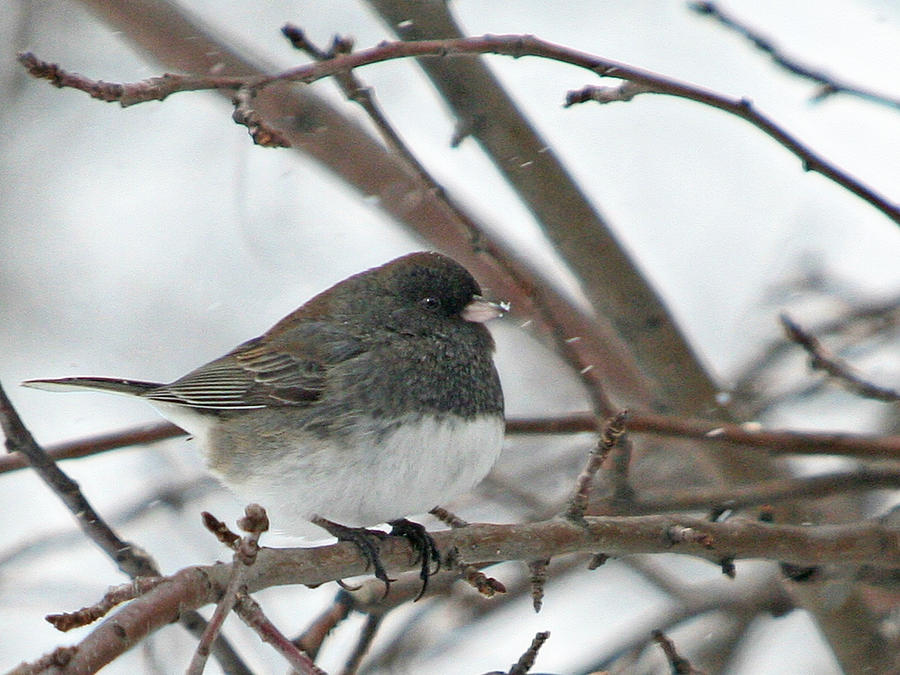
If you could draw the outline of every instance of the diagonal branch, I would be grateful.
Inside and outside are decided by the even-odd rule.
[[[122,572],[131,577],[158,576],[160,572],[154,561],[138,547],[121,539],[94,509],[84,496],[77,483],[66,475],[37,443],[18,415],[4,391],[0,386],[0,425],[6,438],[5,444],[8,452],[20,452],[43,481],[63,502],[75,517],[82,531],[114,561]]]
[[[2,387],[0,385],[0,425],[6,438],[5,444],[8,451],[21,452],[38,475],[60,498],[74,515],[82,531],[114,561],[122,572],[133,578],[142,577],[158,577],[160,572],[154,560],[145,552],[133,544],[122,540],[93,508],[81,492],[77,483],[68,477],[36,442],[22,421]],[[250,672],[228,642],[219,636],[213,645],[216,658],[235,675],[244,675]],[[206,623],[202,616],[186,609],[183,614],[173,618],[195,635],[202,634]]]
[[[809,355],[811,368],[815,370],[821,370],[845,385],[850,390],[863,397],[886,402],[900,402],[900,391],[873,384],[854,372],[851,367],[830,354],[816,337],[806,331],[786,314],[782,314],[780,320],[783,328],[789,340],[801,346]]]
[[[820,88],[815,97],[816,102],[837,93],[843,93],[886,106],[900,109],[900,99],[856,85],[838,78],[823,70],[809,66],[789,56],[775,43],[771,39],[740,21],[735,17],[721,8],[717,2],[699,1],[688,4],[689,8],[698,13],[714,19],[721,25],[743,36],[759,50],[769,55],[773,62],[793,74],[810,80],[819,84]]]

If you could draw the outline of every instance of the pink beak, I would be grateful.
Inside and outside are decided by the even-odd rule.
[[[496,318],[502,317],[508,307],[501,304],[490,302],[479,296],[474,296],[473,300],[465,307],[461,313],[462,318],[467,321],[483,323]]]

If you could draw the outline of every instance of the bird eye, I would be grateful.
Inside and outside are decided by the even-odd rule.
[[[421,299],[420,302],[423,306],[430,310],[436,310],[441,308],[441,304],[438,298],[432,296],[428,296]]]

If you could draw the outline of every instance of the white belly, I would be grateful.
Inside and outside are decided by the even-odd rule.
[[[259,503],[267,509],[273,530],[297,536],[320,535],[322,531],[308,522],[311,515],[319,515],[344,525],[369,526],[406,516],[421,514],[466,492],[483,479],[500,455],[505,423],[495,417],[481,416],[472,420],[421,418],[384,433],[376,446],[376,434],[357,433],[344,438],[340,447],[309,432],[295,432],[263,451],[249,453],[239,462],[221,460],[221,444],[204,428],[189,429],[206,453],[212,471],[244,501]],[[257,437],[265,445],[276,441]]]

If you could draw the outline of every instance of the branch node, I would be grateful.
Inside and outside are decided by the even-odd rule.
[[[237,546],[240,536],[235,533],[223,522],[214,517],[210,512],[202,511],[201,516],[204,525],[221,543],[234,550]]]
[[[455,514],[440,506],[436,506],[428,512],[438,518],[439,520],[453,529],[468,527],[470,523],[459,517]]]
[[[249,86],[240,87],[233,98],[235,108],[232,116],[233,122],[247,127],[249,133],[255,144],[264,147],[279,147],[286,148],[291,146],[287,138],[266,124],[261,117],[251,105],[252,100],[256,94]]]
[[[666,528],[665,534],[666,538],[670,544],[675,545],[686,543],[691,544],[698,544],[708,549],[712,549],[714,541],[712,536],[706,533],[697,530],[691,527],[673,525]]]
[[[493,597],[496,593],[506,593],[506,588],[503,583],[492,577],[487,576],[483,572],[473,565],[467,565],[463,571],[463,579],[479,592],[483,596],[489,598]]]
[[[594,570],[605,564],[609,560],[610,556],[606,554],[602,553],[594,553],[588,563],[588,570]]]
[[[533,607],[536,613],[540,612],[543,602],[545,585],[548,578],[547,568],[550,562],[550,558],[529,561],[527,565],[530,573],[529,580],[531,587],[531,592]]]

